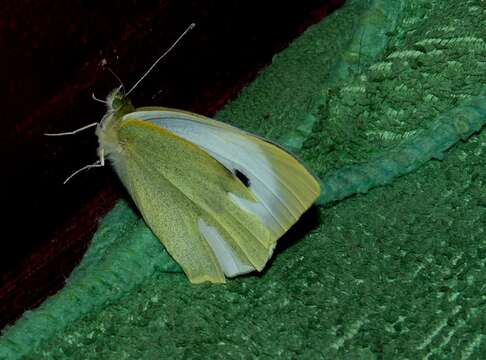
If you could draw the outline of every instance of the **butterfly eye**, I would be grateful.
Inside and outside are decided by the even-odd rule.
[[[112,101],[112,105],[113,109],[118,110],[122,108],[127,102],[123,95],[120,93],[116,93],[113,98]]]
[[[250,179],[243,173],[239,170],[238,169],[234,169],[233,172],[236,177],[248,188],[250,187]]]

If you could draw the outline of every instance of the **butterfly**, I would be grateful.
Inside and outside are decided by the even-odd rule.
[[[151,230],[160,240],[170,254],[179,264],[192,283],[222,283],[229,278],[263,269],[272,255],[277,241],[315,201],[320,192],[319,182],[301,162],[278,145],[233,126],[190,112],[161,107],[134,108],[126,94],[121,86],[110,93],[106,100],[107,112],[96,126],[99,161],[77,171],[105,165],[105,158],[109,160]]]

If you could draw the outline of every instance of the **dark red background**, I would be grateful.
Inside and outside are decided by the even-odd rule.
[[[100,119],[106,109],[91,99],[91,92],[102,98],[119,83],[102,65],[103,59],[129,87],[158,56],[164,51],[192,21],[198,25],[155,70],[131,96],[136,106],[160,105],[179,108],[210,115],[232,98],[268,64],[275,53],[284,48],[308,26],[318,21],[341,4],[344,0],[257,1],[217,0],[184,1],[180,0],[110,1],[80,0],[63,2],[46,0],[26,1],[7,0],[2,2],[0,17],[0,97],[2,104],[0,147],[3,160],[2,172],[3,228],[0,244],[0,328],[19,317],[23,311],[38,304],[62,287],[64,280],[82,256],[99,220],[125,192],[110,168],[92,170],[79,175],[66,185],[61,182],[74,170],[96,160],[97,141],[93,130],[70,137],[46,138],[43,133],[74,129]]]

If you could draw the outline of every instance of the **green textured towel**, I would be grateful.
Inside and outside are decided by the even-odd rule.
[[[263,275],[238,278],[223,285],[191,285],[131,208],[122,201],[102,223],[85,258],[62,291],[8,329],[0,339],[0,358],[81,358],[117,359],[122,358],[306,358],[440,358],[479,359],[486,351],[486,131],[477,133],[486,122],[486,15],[484,1],[415,1],[407,3],[391,1],[348,1],[345,7],[309,30],[275,58],[271,66],[233,102],[225,107],[217,117],[286,145],[298,154],[322,180],[323,194],[317,207],[283,241],[283,245]],[[312,223],[317,212],[320,218],[318,224]]]

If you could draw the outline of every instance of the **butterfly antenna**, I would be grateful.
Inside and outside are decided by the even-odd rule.
[[[125,95],[128,96],[143,80],[153,69],[159,62],[161,60],[169,53],[186,34],[195,27],[196,23],[191,23],[186,29],[169,48],[160,56],[142,76],[132,87]]]
[[[117,76],[117,75],[110,67],[106,67],[106,71],[107,70],[116,78],[119,83],[121,87],[121,88],[125,88],[123,83],[119,76]]]
[[[102,69],[107,70],[116,78],[120,85],[120,88],[124,88],[124,85],[120,78],[117,75],[112,69],[108,67],[105,67]],[[96,97],[94,93],[92,93],[92,99],[98,102],[102,103],[106,105],[108,104],[108,102],[97,97]]]
[[[79,132],[83,131],[87,129],[98,125],[98,122],[95,122],[82,127],[72,131],[59,133],[44,133],[45,136],[58,136],[73,135]]]

